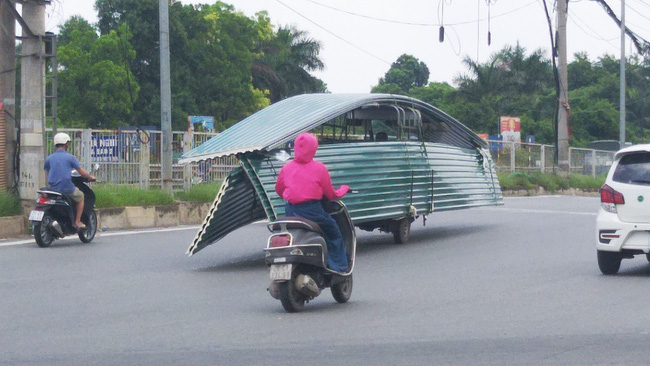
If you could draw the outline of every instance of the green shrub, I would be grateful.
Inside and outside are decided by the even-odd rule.
[[[9,216],[18,215],[22,213],[22,208],[19,199],[14,195],[7,192],[0,192],[0,216]]]
[[[505,190],[516,189],[532,189],[537,187],[541,187],[550,192],[554,192],[570,188],[574,188],[586,190],[598,190],[604,184],[606,176],[604,175],[593,178],[589,176],[578,174],[572,174],[566,177],[550,173],[534,172],[530,174],[522,172],[515,172],[513,173],[499,173],[498,177],[501,188]]]
[[[94,185],[93,189],[96,195],[96,207],[101,208],[112,207],[135,206],[164,205],[168,205],[174,203],[173,196],[169,193],[156,188],[148,189],[144,189],[128,186]]]
[[[213,182],[209,183],[205,183],[194,185],[186,192],[180,192],[176,193],[175,197],[182,201],[189,201],[206,203],[211,203],[215,198],[221,186],[222,182]]]

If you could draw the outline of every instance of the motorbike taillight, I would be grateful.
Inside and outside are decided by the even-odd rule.
[[[38,204],[41,205],[53,204],[56,202],[55,200],[50,198],[45,195],[41,195],[37,201]]]
[[[285,235],[275,235],[271,237],[270,241],[271,241],[270,246],[273,247],[280,247],[289,246],[291,242],[291,236],[287,234]]]

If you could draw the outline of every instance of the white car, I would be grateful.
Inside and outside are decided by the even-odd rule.
[[[596,248],[599,268],[603,274],[615,274],[619,271],[621,260],[639,254],[645,254],[650,263],[650,144],[642,144],[628,147],[617,152],[605,183],[600,189],[601,203],[596,222],[597,236]]]

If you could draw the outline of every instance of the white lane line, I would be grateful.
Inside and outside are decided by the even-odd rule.
[[[151,229],[135,230],[112,232],[98,232],[96,236],[97,238],[104,237],[119,236],[137,234],[155,233],[162,232],[169,232],[189,230],[196,230],[200,228],[200,225],[194,225],[192,226],[184,226],[169,228]],[[7,246],[23,245],[27,244],[31,244],[36,243],[32,237],[31,239],[17,240],[4,242],[0,242],[0,247]],[[62,239],[58,239],[57,241],[63,241],[77,239],[78,241],[78,236],[69,236]]]
[[[592,216],[597,216],[597,212],[592,212],[570,211],[545,210],[533,209],[526,209],[508,208],[504,207],[500,208],[485,207],[481,207],[480,210],[499,211],[517,212],[526,213],[531,213],[552,214],[556,214],[560,215],[564,214],[569,215]]]

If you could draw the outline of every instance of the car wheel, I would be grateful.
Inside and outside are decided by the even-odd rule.
[[[611,275],[616,274],[619,270],[622,258],[621,254],[617,252],[597,251],[598,265],[602,273],[606,275]]]

